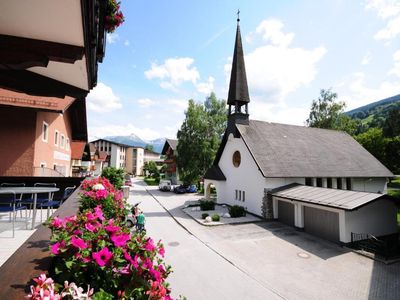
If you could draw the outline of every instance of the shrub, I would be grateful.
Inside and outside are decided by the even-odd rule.
[[[113,186],[108,179],[100,177],[93,179],[85,180],[82,184],[82,191],[80,195],[80,206],[79,210],[82,212],[88,209],[94,210],[99,204],[106,219],[125,219],[128,212],[125,208],[127,204],[123,198],[123,193],[119,190],[115,190]]]
[[[230,207],[229,208],[229,213],[232,218],[235,218],[245,216],[246,214],[245,208],[242,206],[235,205]]]
[[[204,219],[208,216],[210,215],[207,213],[203,213],[202,215],[202,219]]]
[[[120,189],[121,187],[124,183],[124,170],[119,168],[120,169],[118,169],[114,167],[108,167],[104,169],[103,170],[101,176],[102,177],[104,177],[108,179],[113,186],[114,184],[115,189]]]
[[[220,216],[218,214],[214,214],[212,217],[212,221],[216,222],[220,221]]]
[[[200,207],[202,211],[213,210],[215,209],[215,202],[207,200],[201,200],[200,203]]]

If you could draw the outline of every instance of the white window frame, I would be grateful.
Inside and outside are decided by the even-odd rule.
[[[47,122],[43,121],[42,128],[42,141],[44,142],[48,142],[49,128],[49,124]],[[46,127],[46,131],[45,129]]]
[[[58,130],[55,130],[54,137],[54,145],[58,147],[59,145],[59,140],[60,134]]]
[[[60,148],[64,149],[65,147],[65,138],[64,134],[61,134],[60,144]]]
[[[40,168],[45,168],[46,166],[46,162],[41,162],[40,164]]]

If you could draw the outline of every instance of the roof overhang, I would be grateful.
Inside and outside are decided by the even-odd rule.
[[[333,208],[350,211],[358,209],[379,199],[385,198],[392,199],[388,195],[384,194],[365,192],[345,190],[326,188],[310,186],[306,186],[298,184],[291,184],[271,190],[270,193],[274,196],[289,200]]]
[[[90,1],[82,0],[13,0],[13,1],[0,1],[0,86],[9,89],[34,95],[62,97],[67,95],[76,98],[83,98],[97,83],[97,63],[103,60],[105,44],[104,17],[106,2],[97,0]]]

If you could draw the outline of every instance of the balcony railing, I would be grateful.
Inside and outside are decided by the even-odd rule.
[[[0,299],[23,299],[29,292],[29,286],[33,283],[32,278],[38,277],[42,273],[47,273],[51,266],[52,260],[49,249],[49,240],[51,232],[46,226],[40,225],[32,235],[0,268],[1,280]],[[25,182],[27,186],[33,185],[34,182],[55,182],[60,189],[59,193],[55,195],[55,198],[60,197],[65,187],[74,185],[79,186],[80,182],[84,178],[62,177],[57,178],[21,177],[0,177],[0,182]],[[63,217],[75,214],[78,209],[79,203],[78,199],[79,187],[53,214]]]

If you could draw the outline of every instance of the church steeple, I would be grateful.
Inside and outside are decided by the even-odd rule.
[[[237,26],[235,45],[233,58],[227,104],[229,105],[229,109],[228,113],[229,117],[229,121],[235,123],[248,123],[248,104],[250,101],[247,82],[243,50],[240,31],[240,23],[239,15],[240,11],[238,11]]]

